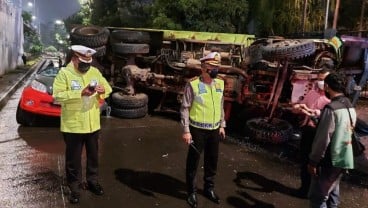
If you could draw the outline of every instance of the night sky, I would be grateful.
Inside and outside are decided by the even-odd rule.
[[[78,0],[23,0],[23,10],[28,11],[30,11],[33,15],[33,9],[28,6],[28,2],[32,2],[33,4],[35,1],[36,9],[36,14],[37,20],[41,22],[42,23],[53,22],[58,19],[62,20],[78,11],[80,9],[80,5]]]

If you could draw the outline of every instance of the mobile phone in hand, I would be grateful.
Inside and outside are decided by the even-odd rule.
[[[93,81],[91,81],[91,82],[88,87],[88,88],[91,92],[95,91],[96,85],[97,87],[97,82]]]

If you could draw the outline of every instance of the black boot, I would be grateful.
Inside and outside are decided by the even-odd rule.
[[[98,183],[97,182],[95,183],[88,182],[88,189],[93,193],[96,195],[103,195],[104,193],[104,191],[101,185]]]
[[[80,183],[76,182],[72,183],[71,183],[68,185],[70,190],[69,201],[70,203],[75,204],[79,203],[80,199],[80,190],[81,186]]]
[[[69,201],[71,204],[75,204],[79,203],[80,199],[79,201],[80,197],[80,193],[75,191],[71,191],[70,198],[69,196]]]
[[[207,189],[205,190],[204,191],[204,196],[209,199],[213,202],[217,204],[218,204],[220,203],[220,199],[214,191],[213,189]]]
[[[187,199],[187,203],[189,204],[191,208],[196,208],[197,206],[197,197],[195,192],[190,194],[189,194]]]

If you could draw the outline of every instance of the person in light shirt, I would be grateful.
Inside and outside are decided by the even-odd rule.
[[[293,112],[295,113],[304,115],[304,118],[301,123],[302,135],[300,143],[300,173],[301,185],[297,192],[298,195],[303,198],[306,198],[308,193],[311,181],[311,177],[308,171],[307,167],[309,159],[308,158],[316,131],[316,119],[318,119],[320,115],[322,110],[326,104],[330,103],[330,100],[325,96],[324,91],[324,79],[331,71],[325,68],[318,72],[316,86],[305,95],[304,99],[297,103],[293,105]]]

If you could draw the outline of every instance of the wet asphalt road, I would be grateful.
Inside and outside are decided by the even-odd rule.
[[[187,208],[186,200],[184,171],[187,146],[180,139],[181,129],[177,120],[168,117],[154,116],[147,116],[141,119],[128,120],[111,117],[103,117],[100,144],[100,183],[104,186],[106,194],[102,197],[94,195],[87,191],[83,191],[80,205],[72,205],[68,203],[68,190],[63,186],[64,174],[64,144],[56,122],[46,121],[47,127],[23,127],[16,124],[15,113],[21,90],[17,90],[0,113],[0,207],[24,207],[28,208],[71,207],[81,207],[86,208],[105,207],[149,208],[153,207],[174,208]],[[292,193],[299,185],[297,164],[283,158],[276,157],[258,146],[248,144],[242,145],[224,140],[220,147],[218,174],[216,180],[216,190],[222,201],[220,205],[216,205],[205,198],[199,193],[199,208],[215,207],[244,208],[301,208],[308,207],[308,200],[297,198]],[[368,195],[367,186],[357,185],[348,180],[341,183],[342,207],[351,208],[357,208],[368,207]],[[200,191],[202,186],[203,168],[200,168],[197,178]]]

